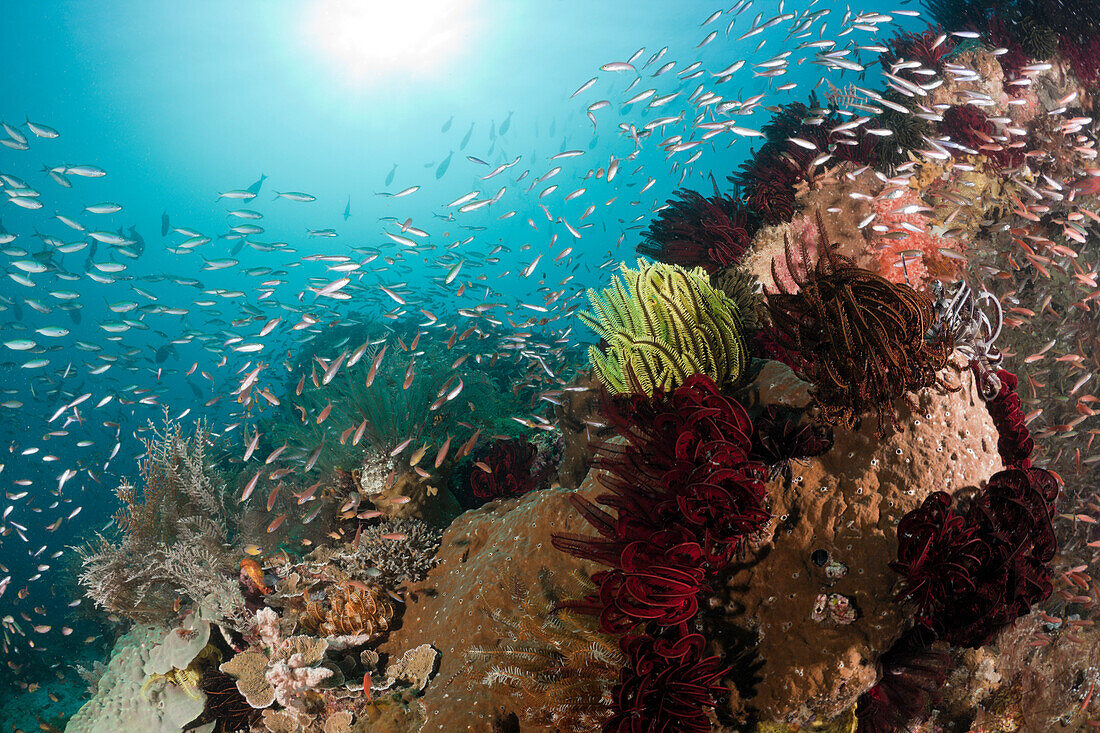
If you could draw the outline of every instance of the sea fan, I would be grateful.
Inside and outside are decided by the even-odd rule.
[[[653,258],[658,261],[687,268],[702,267],[710,273],[737,263],[751,242],[751,237],[758,225],[754,217],[739,200],[717,194],[709,199],[694,191],[685,189],[675,192],[679,199],[671,199],[651,223],[638,249],[639,253]]]

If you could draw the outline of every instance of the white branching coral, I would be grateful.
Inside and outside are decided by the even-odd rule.
[[[298,707],[305,693],[316,688],[325,680],[333,675],[333,671],[323,667],[311,667],[306,664],[301,653],[292,655],[288,660],[279,660],[270,665],[265,676],[268,682],[274,690],[276,702],[284,707]]]
[[[234,579],[235,567],[227,544],[232,518],[226,504],[227,488],[218,478],[210,454],[211,434],[207,425],[199,420],[192,435],[184,436],[178,423],[166,421],[165,427],[144,440],[147,454],[139,469],[143,480],[140,490],[125,480],[115,491],[123,505],[113,520],[118,533],[114,539],[99,534],[93,542],[77,549],[82,557],[83,570],[79,579],[89,598],[102,607],[141,622],[171,618],[177,600],[190,600],[227,626],[240,629],[245,618],[245,602]]]

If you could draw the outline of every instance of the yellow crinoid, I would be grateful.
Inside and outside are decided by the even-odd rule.
[[[191,666],[186,669],[179,669],[175,668],[163,674],[153,674],[148,676],[142,686],[142,696],[148,699],[148,688],[154,683],[160,681],[180,687],[190,698],[197,700],[203,696],[198,687],[202,675],[200,671]]]
[[[670,264],[651,264],[639,259],[637,270],[621,265],[622,279],[615,278],[612,285],[599,293],[594,290],[587,292],[593,310],[579,312],[579,317],[607,343],[604,350],[594,346],[589,349],[591,365],[598,378],[613,393],[641,392],[651,396],[656,389],[671,392],[693,374],[705,374],[719,385],[735,382],[744,371],[747,356],[737,304],[711,285],[706,271],[701,268],[689,270]]]
[[[185,669],[174,668],[165,673],[156,673],[148,675],[143,683],[141,691],[143,696],[148,699],[148,690],[151,685],[157,682],[163,682],[180,688],[191,698],[195,700],[202,699],[203,694],[198,686],[205,669],[211,666],[216,666],[222,657],[221,653],[214,645],[207,644]]]

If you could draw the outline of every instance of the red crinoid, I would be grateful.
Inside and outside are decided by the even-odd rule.
[[[820,455],[832,448],[833,436],[830,428],[811,422],[801,423],[801,412],[774,405],[769,405],[753,422],[754,431],[751,457],[769,466],[769,479],[781,475],[788,483],[791,478],[791,461]]]
[[[1026,425],[1026,420],[1016,388],[1018,380],[1015,375],[1005,370],[995,372],[1001,383],[1001,388],[995,398],[988,401],[986,405],[998,433],[998,451],[1006,467],[1030,468],[1029,457],[1034,447],[1034,442]],[[977,375],[978,369],[976,364],[972,367]]]
[[[1059,37],[1059,49],[1062,56],[1069,61],[1079,82],[1088,87],[1095,89],[1100,86],[1100,33],[1093,33],[1083,37],[1073,37],[1064,34]]]
[[[622,544],[614,542],[611,546],[617,556],[618,568],[593,574],[592,579],[599,589],[598,594],[579,601],[564,604],[574,610],[600,614],[600,628],[603,633],[620,634],[633,630],[641,623],[650,623],[659,627],[672,627],[683,623],[695,616],[698,610],[698,596],[704,585],[703,554],[699,544],[686,539],[691,536],[684,531],[670,530],[651,534],[647,539]],[[599,561],[597,554],[588,558]]]
[[[890,564],[891,568],[903,576],[905,585],[898,599],[914,604],[916,611],[915,622],[940,634],[944,629],[945,619],[952,604],[978,590],[973,571],[987,562],[991,549],[973,526],[968,526],[965,517],[952,510],[952,497],[944,492],[935,492],[927,497],[921,505],[904,516],[898,527],[898,560]]]
[[[532,473],[532,468],[538,449],[534,444],[524,439],[496,439],[473,454],[469,470],[469,489],[471,494],[482,503],[498,499],[520,496],[535,489],[546,476],[542,475],[537,476]],[[479,463],[488,467],[489,471],[485,470]]]
[[[989,145],[993,143],[992,135],[995,131],[994,125],[989,120],[985,113],[976,106],[971,104],[963,104],[950,107],[943,114],[942,131],[950,136],[951,140],[957,144],[965,146],[975,153],[984,145]],[[955,150],[961,155],[964,151]]]
[[[858,165],[874,165],[878,160],[878,153],[880,138],[867,132],[862,126],[853,131],[832,137],[832,144],[829,149],[835,160],[848,162]],[[838,120],[835,124],[841,124]]]
[[[1056,550],[1052,522],[1057,486],[1051,473],[1040,469],[1011,469],[992,475],[986,489],[973,501],[965,517],[951,509],[952,497],[940,491],[929,496],[921,506],[907,514],[898,525],[898,560],[889,566],[903,576],[904,587],[898,598],[915,605],[917,623],[953,645],[974,648],[989,643],[1000,630],[1028,611],[1032,605],[1045,599],[1052,590],[1047,565]]]
[[[651,223],[637,251],[660,262],[691,268],[702,266],[710,273],[737,263],[748,246],[758,223],[750,211],[737,199],[717,194],[709,199],[694,191],[685,189],[675,192],[679,199],[671,199]]]
[[[909,32],[899,32],[887,44],[889,51],[882,55],[882,64],[884,69],[889,70],[891,66],[902,61],[919,61],[925,68],[938,69],[941,65],[943,60],[956,46],[954,39],[947,35],[938,27],[930,27],[921,33]],[[904,74],[912,70],[905,69],[898,72]],[[914,75],[910,78],[921,78]],[[941,35],[945,37],[940,41]]]
[[[998,56],[997,60],[1004,74],[1004,85],[1005,91],[1011,94],[1015,93],[1015,86],[1009,86],[1010,82],[1020,78],[1022,68],[1032,62],[1031,57],[1026,53],[1020,40],[1013,31],[1014,29],[1000,14],[994,13],[988,20],[983,33],[988,39],[988,43],[995,47],[1005,48],[1005,52]]]
[[[875,685],[860,696],[857,703],[857,733],[893,733],[907,729],[908,724],[927,715],[945,681],[951,660],[949,653],[930,648],[927,634],[918,628],[905,632],[878,660],[879,678]]]
[[[704,375],[694,375],[670,395],[657,395],[650,399],[638,394],[614,398],[606,406],[606,418],[627,441],[627,446],[604,445],[594,465],[608,472],[599,479],[612,493],[599,496],[598,503],[618,511],[617,524],[659,531],[674,526],[690,532],[703,548],[707,563],[718,568],[730,560],[744,537],[758,530],[768,518],[763,506],[765,466],[750,460],[752,424],[743,406],[721,394],[713,381]],[[611,516],[578,497],[574,501],[589,519]]]
[[[668,641],[650,636],[627,636],[622,639],[621,646],[629,660],[613,690],[615,712],[602,730],[612,733],[706,733],[711,727],[705,709],[714,707],[716,698],[725,691],[717,682],[725,673],[718,656],[703,658],[704,636],[691,634]]]
[[[998,135],[995,127],[986,114],[972,103],[949,107],[943,114],[941,131],[949,136],[953,143],[966,149],[953,148],[952,153],[957,156],[968,154],[981,154],[995,161],[1000,166],[1012,166],[1018,162],[1022,154],[1018,148],[1008,148],[1002,135]]]
[[[606,472],[599,480],[610,492],[597,498],[599,504],[616,512],[616,516],[576,494],[570,499],[601,536],[557,535],[552,540],[557,549],[612,567],[612,571],[597,574],[602,593],[588,598],[580,610],[601,613],[606,631],[621,631],[632,622],[660,619],[660,625],[671,625],[687,618],[687,599],[701,587],[705,572],[727,565],[745,537],[761,529],[768,516],[763,506],[765,466],[749,460],[751,424],[742,406],[721,394],[711,379],[696,374],[669,395],[623,395],[608,402],[606,416],[628,444],[603,446],[595,464]],[[653,604],[654,610],[643,609],[645,603]]]

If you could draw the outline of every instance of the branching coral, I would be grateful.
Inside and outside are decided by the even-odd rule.
[[[688,271],[672,265],[648,264],[639,259],[637,271],[622,265],[622,280],[615,278],[613,285],[601,294],[591,289],[588,294],[594,311],[579,313],[580,318],[607,342],[606,352],[594,346],[590,348],[591,365],[600,380],[612,393],[668,391],[674,389],[694,374],[703,374],[721,385],[735,382],[743,371],[747,357],[740,319],[735,304],[711,286],[705,271],[700,268]]]
[[[819,219],[821,254],[815,267],[795,265],[789,241],[786,260],[799,288],[797,292],[784,291],[767,294],[769,310],[776,328],[798,352],[801,370],[814,385],[813,398],[826,422],[852,426],[857,416],[868,409],[877,413],[880,434],[888,423],[896,422],[893,400],[937,383],[936,372],[943,367],[951,348],[949,335],[942,332],[926,340],[934,321],[932,298],[907,286],[893,284],[837,255],[824,237],[824,226]],[[802,263],[809,259],[803,247]]]
[[[362,530],[359,537],[358,547],[335,556],[334,561],[353,579],[365,580],[377,576],[380,582],[395,586],[408,582],[416,582],[422,580],[437,562],[435,554],[440,545],[442,532],[419,520],[399,518],[390,519]]]
[[[146,621],[170,617],[176,600],[183,597],[217,614],[225,624],[239,628],[244,619],[244,600],[234,579],[236,567],[226,543],[233,519],[227,507],[227,490],[216,474],[208,452],[212,437],[205,423],[199,422],[193,435],[185,438],[178,423],[168,422],[164,430],[145,441],[147,453],[140,467],[143,483],[141,492],[124,480],[115,492],[124,505],[114,518],[120,536],[116,542],[102,536],[81,549],[83,569],[79,580],[96,604],[136,620]]]
[[[650,257],[658,261],[687,268],[701,267],[710,272],[736,264],[747,247],[757,224],[755,219],[739,200],[717,194],[709,199],[694,191],[683,189],[675,193],[680,198],[670,200],[651,223],[638,249],[639,253]]]

